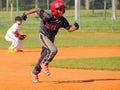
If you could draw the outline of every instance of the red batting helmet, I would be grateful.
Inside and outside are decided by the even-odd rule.
[[[50,8],[52,15],[57,15],[57,9],[62,8],[64,11],[65,14],[65,9],[66,7],[63,1],[61,0],[56,0],[50,4]]]

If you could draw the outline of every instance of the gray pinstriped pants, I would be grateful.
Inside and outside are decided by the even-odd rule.
[[[40,58],[39,58],[37,63],[34,69],[33,68],[33,73],[37,75],[38,74],[39,74],[42,68],[41,69],[40,63],[42,62],[45,64],[43,65],[48,65],[50,61],[51,62],[52,61],[54,57],[57,53],[57,49],[55,45],[54,44],[54,40],[53,39],[49,39],[48,37],[43,34],[40,33],[39,35],[39,39],[42,44],[43,48],[42,46],[42,50]]]

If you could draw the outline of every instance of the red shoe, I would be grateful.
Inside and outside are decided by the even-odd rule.
[[[49,70],[48,65],[44,65],[41,61],[41,64],[40,64],[43,69],[45,74],[49,76],[50,74]]]
[[[23,52],[23,50],[19,49],[15,51],[19,52]]]
[[[38,83],[39,82],[39,78],[38,75],[36,75],[31,72],[31,73],[33,77],[33,81],[34,83]]]

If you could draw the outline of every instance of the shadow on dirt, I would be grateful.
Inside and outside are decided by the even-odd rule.
[[[30,53],[37,52],[41,52],[41,50],[25,50],[24,53]]]
[[[120,80],[120,79],[113,79],[115,78],[111,79],[113,78],[110,78],[106,79],[94,79],[82,80],[77,80],[65,81],[52,81],[58,83],[58,84],[67,83],[85,83],[98,81],[109,81],[116,80]]]

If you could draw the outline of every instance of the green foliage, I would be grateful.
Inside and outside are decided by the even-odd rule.
[[[11,3],[15,4],[16,2],[16,0],[10,0],[10,4]]]
[[[36,6],[33,4],[28,5],[22,6],[18,9],[23,10],[28,10],[34,8]]]
[[[35,4],[26,4],[28,5],[24,5],[22,6],[21,4],[20,10],[24,11],[22,10],[28,10],[34,8],[35,8]],[[40,7],[41,7],[45,9],[46,8],[46,4],[44,3],[42,3],[37,6]]]

